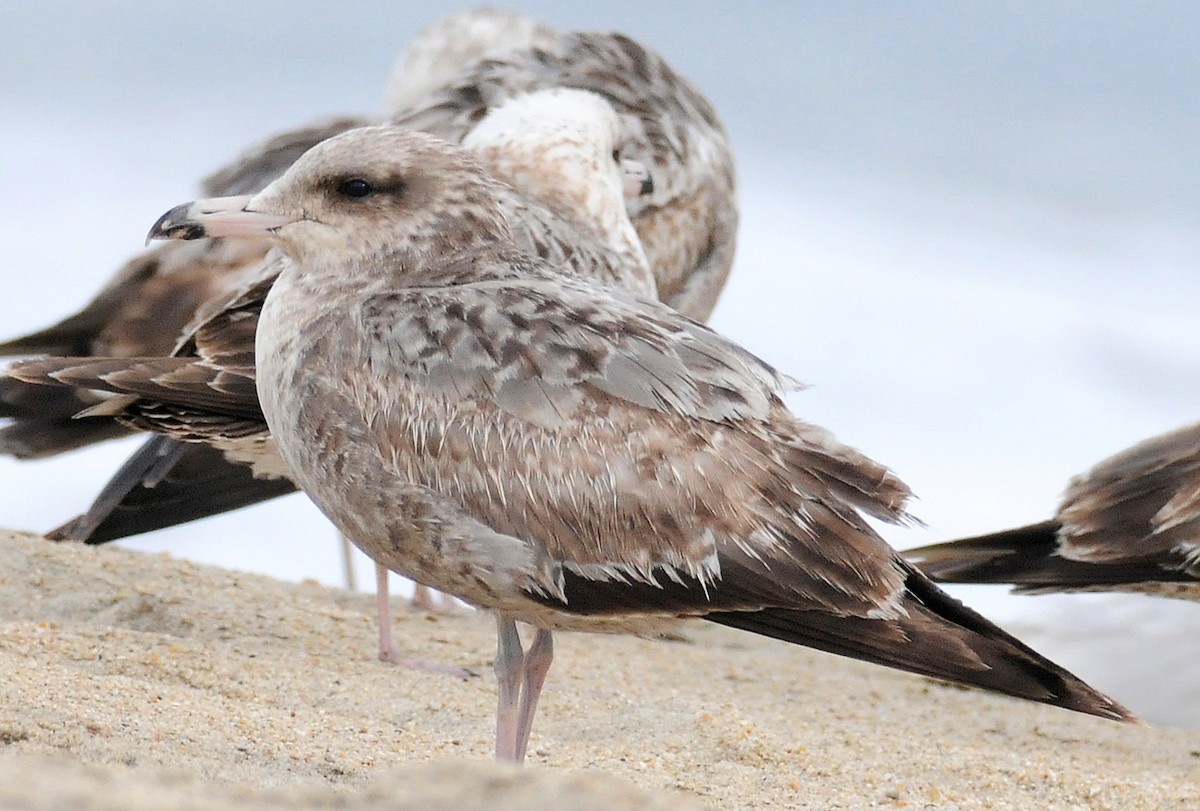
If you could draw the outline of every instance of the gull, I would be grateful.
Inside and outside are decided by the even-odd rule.
[[[693,319],[704,321],[711,314],[731,267],[736,244],[737,213],[734,159],[730,140],[713,106],[690,81],[676,73],[660,55],[619,33],[565,32],[550,44],[540,35],[537,45],[481,59],[411,108],[393,111],[389,122],[458,143],[487,110],[515,94],[546,87],[567,87],[594,92],[610,102],[622,121],[622,153],[645,164],[655,176],[654,193],[629,201],[628,209],[656,278],[660,300]]]
[[[790,413],[779,395],[794,383],[742,348],[661,303],[572,275],[520,249],[501,204],[504,188],[462,147],[397,127],[370,127],[339,135],[311,149],[280,178],[257,195],[187,203],[168,212],[151,228],[150,238],[270,238],[282,254],[281,269],[261,311],[255,338],[256,385],[239,380],[206,391],[205,410],[236,420],[259,409],[293,478],[342,533],[387,568],[495,614],[498,629],[496,756],[522,762],[558,630],[659,635],[683,618],[697,618],[876,663],[1113,719],[1131,720],[1130,713],[948,596],[886,545],[865,518],[902,523],[910,490],[891,471]],[[516,622],[536,629],[525,651]]]
[[[935,580],[950,582],[1010,583],[1018,593],[1041,593],[1067,591],[1126,591],[1200,601],[1200,427],[1199,423],[1149,439],[1104,460],[1070,482],[1055,517],[1048,521],[983,536],[907,550],[904,554]]]

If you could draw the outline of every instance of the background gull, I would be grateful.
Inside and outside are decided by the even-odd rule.
[[[654,633],[674,617],[694,616],[813,647],[1111,718],[1129,719],[1124,710],[948,597],[891,551],[863,518],[902,522],[909,489],[888,470],[791,415],[777,395],[790,382],[750,354],[666,306],[568,276],[518,249],[499,201],[500,187],[460,148],[399,128],[364,128],[316,146],[260,195],[180,205],[160,218],[150,235],[181,238],[210,234],[270,233],[288,257],[264,307],[256,335],[257,399],[245,391],[223,390],[209,405],[231,414],[260,404],[283,457],[301,486],[343,533],[383,564],[498,614],[497,756],[523,760],[537,700],[552,657],[552,630]],[[527,653],[516,632],[518,619],[538,628]]]
[[[516,93],[544,87],[562,86],[595,92],[605,98],[620,114],[623,127],[622,153],[646,163],[656,178],[653,193],[632,202],[629,211],[654,271],[661,300],[687,316],[703,321],[711,314],[731,267],[736,241],[737,215],[733,158],[729,140],[713,106],[688,80],[678,74],[659,56],[634,40],[619,34],[567,32],[552,47],[517,50],[476,63],[411,109],[393,114],[391,122],[459,143],[489,107]]]
[[[436,93],[458,77],[465,67],[491,57],[503,56],[505,52],[535,48],[546,50],[555,48],[562,35],[559,31],[531,17],[498,8],[481,7],[453,13],[426,27],[410,42],[393,68],[385,93],[385,109],[392,113],[400,113],[420,106],[429,94]]]
[[[944,582],[1013,584],[1016,591],[1038,593],[1058,591],[1130,591],[1200,601],[1200,425],[1194,425],[1147,440],[1104,460],[1070,483],[1054,520],[983,536],[918,548],[905,554],[933,578]]]

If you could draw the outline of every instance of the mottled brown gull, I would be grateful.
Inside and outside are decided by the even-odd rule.
[[[904,552],[932,578],[948,582],[1011,583],[1017,592],[1040,593],[1063,591],[1128,591],[1200,601],[1200,425],[1190,426],[1146,440],[1102,461],[1070,483],[1054,520],[978,537],[942,543]]]
[[[735,248],[738,215],[733,154],[729,139],[711,103],[685,78],[676,73],[662,57],[632,39],[616,33],[565,32],[552,43],[539,36],[537,45],[483,58],[409,109],[394,111],[391,122],[458,143],[486,111],[515,94],[546,87],[567,87],[596,92],[618,111],[622,124],[622,152],[646,164],[655,176],[654,194],[630,202],[629,211],[655,273],[660,299],[685,315],[703,321],[712,312],[730,269]]]
[[[1127,711],[950,598],[888,548],[863,517],[902,522],[909,491],[889,470],[791,415],[778,396],[790,381],[744,350],[661,304],[571,277],[519,250],[499,202],[501,188],[466,151],[421,134],[390,128],[366,128],[336,137],[309,151],[279,180],[254,197],[191,203],[169,211],[150,232],[154,238],[253,233],[271,236],[287,257],[262,311],[256,337],[257,400],[235,391],[213,393],[230,411],[259,402],[275,441],[299,484],[344,534],[388,568],[497,613],[497,756],[523,760],[556,629],[655,634],[680,617],[696,617],[849,656],[1114,719],[1129,719]],[[523,651],[515,622],[537,628],[529,650]]]

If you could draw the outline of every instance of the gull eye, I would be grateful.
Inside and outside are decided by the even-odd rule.
[[[373,187],[366,179],[356,177],[343,180],[337,184],[336,190],[341,196],[354,199],[361,199],[366,197],[373,192]]]
[[[619,148],[614,148],[612,152],[612,158],[614,162],[619,162],[621,158]]]

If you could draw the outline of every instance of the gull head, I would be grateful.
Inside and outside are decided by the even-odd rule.
[[[556,87],[516,95],[490,111],[465,137],[462,145],[476,155],[489,173],[536,199],[582,230],[595,232],[606,241],[619,239],[640,245],[627,212],[627,201],[653,194],[654,184],[647,165],[622,154],[622,124],[616,112],[604,98],[589,91]]]
[[[287,172],[256,195],[205,199],[177,206],[162,216],[151,229],[148,239],[191,239],[221,237],[270,239],[299,264],[313,269],[330,262],[343,266],[466,251],[486,243],[512,239],[510,230],[497,204],[496,183],[467,151],[430,136],[389,125],[352,130],[326,140],[306,152]]]

